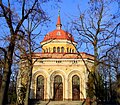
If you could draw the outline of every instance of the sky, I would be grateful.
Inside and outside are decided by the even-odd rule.
[[[56,24],[58,15],[58,11],[60,11],[60,15],[62,24],[62,28],[63,30],[67,30],[67,29],[70,25],[70,24],[73,19],[73,18],[77,18],[79,15],[78,6],[84,10],[87,6],[87,4],[88,0],[61,0],[61,2],[53,2],[58,0],[49,0],[49,2],[41,4],[42,9],[43,9],[48,16],[49,18],[50,16],[50,20],[47,24],[47,26],[45,25],[42,29],[42,31],[43,29],[42,34],[40,38],[37,42],[40,43],[43,39],[44,37],[47,33],[56,29]],[[8,34],[5,28],[5,26],[3,30],[1,28],[0,33],[3,33],[7,35]],[[11,1],[14,5],[18,5],[12,1]],[[6,5],[6,2],[7,4],[6,0],[4,1]],[[19,7],[16,8],[19,10]],[[4,45],[4,43],[1,44]],[[21,14],[21,11],[20,12]]]
[[[75,19],[79,18],[80,13],[79,8],[82,12],[85,11],[88,7],[88,1],[90,0],[62,0],[62,2],[58,3],[54,3],[52,2],[54,1],[43,4],[43,8],[50,18],[51,21],[49,23],[47,29],[46,27],[43,33],[44,34],[43,37],[40,38],[43,40],[44,35],[49,32],[54,30],[55,28],[56,30],[56,25],[58,14],[59,9],[60,11],[60,15],[62,24],[62,28],[63,30],[67,30],[70,31],[71,22]],[[113,3],[110,7],[111,11],[110,12],[114,13],[114,10],[115,12],[117,8],[118,8],[116,4]],[[72,33],[73,36],[76,42],[78,39],[78,35],[75,33],[76,34]],[[81,52],[85,50],[82,48],[80,48],[79,51],[81,51]],[[90,53],[92,53],[91,51]]]
[[[52,2],[57,0],[50,0],[49,2],[41,4],[42,9],[43,9],[48,16],[49,18],[50,16],[50,20],[51,21],[47,22],[47,26],[45,25],[42,29],[42,33],[39,39],[37,39],[37,42],[40,43],[43,39],[44,37],[47,33],[52,31],[56,29],[56,24],[58,15],[58,11],[60,11],[60,15],[61,19],[62,27],[63,30],[66,30],[71,33],[70,30],[71,22],[75,19],[79,18],[79,14],[80,14],[79,8],[80,8],[82,12],[86,10],[88,7],[88,1],[90,0],[61,0],[61,2]],[[117,8],[116,5],[112,4],[110,8],[114,9],[112,11],[113,13],[116,8]],[[76,42],[77,41],[78,35],[73,33],[72,34],[74,38]],[[82,47],[80,50],[79,48],[79,51],[83,51]]]
[[[72,21],[77,18],[79,17],[79,8],[84,11],[88,6],[87,7],[88,3],[88,0],[62,0],[62,2],[56,2],[58,3],[54,2],[53,4],[53,1],[43,4],[42,5],[43,10],[45,11],[50,18],[50,22],[48,23],[48,27],[45,26],[43,30],[44,30],[42,34],[44,34],[41,37],[40,41],[42,41],[46,33],[47,34],[49,32],[50,32],[56,29],[56,24],[58,15],[58,11],[60,11],[60,15],[61,19],[62,27],[63,30],[68,30],[68,31],[70,30],[71,22]],[[74,39],[76,40],[76,38],[77,38],[75,34],[73,34]]]
[[[76,17],[78,17],[79,13],[78,7],[80,7],[83,11],[87,6],[87,4],[88,0],[62,0],[62,2],[59,2],[52,4],[54,2],[49,2],[44,4],[43,7],[43,8],[50,18],[51,20],[51,24],[52,24],[49,28],[48,26],[48,31],[52,31],[51,30],[56,28],[55,25],[57,20],[58,12],[60,9],[60,14],[61,20],[63,27],[61,28],[65,29],[66,25],[72,21],[70,20]]]

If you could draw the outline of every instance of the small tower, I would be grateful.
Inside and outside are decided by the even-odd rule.
[[[60,10],[58,13],[58,17],[56,27],[57,30],[60,30],[62,26],[60,16]]]
[[[56,24],[56,29],[52,31],[47,33],[44,38],[42,42],[40,43],[42,47],[42,52],[45,53],[57,53],[61,54],[66,53],[76,53],[76,48],[77,44],[74,40],[73,36],[69,33],[66,31],[62,30],[62,26],[60,16],[60,12],[58,12],[58,18]]]

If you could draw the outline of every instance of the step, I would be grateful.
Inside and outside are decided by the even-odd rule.
[[[83,101],[38,101],[34,102],[30,102],[32,103],[29,105],[82,105]],[[83,105],[85,105],[84,103]]]

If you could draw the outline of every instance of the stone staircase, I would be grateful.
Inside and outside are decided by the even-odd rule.
[[[86,105],[84,104],[86,103],[83,104],[83,101],[34,101],[36,100],[32,101],[31,100],[30,105]]]

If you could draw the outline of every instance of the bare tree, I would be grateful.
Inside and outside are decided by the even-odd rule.
[[[115,47],[109,52],[107,57],[105,58],[104,59],[105,64],[111,65],[109,66],[105,66],[103,63],[101,66],[101,70],[103,70],[102,72],[104,80],[107,82],[105,83],[107,87],[106,89],[107,89],[106,93],[110,95],[106,95],[106,99],[112,103],[114,102],[119,103],[120,103],[119,100],[120,100],[119,97],[119,85],[120,83],[119,83],[120,67],[120,44],[117,44],[119,45]]]
[[[40,36],[41,32],[40,28],[38,33],[34,33],[35,30],[41,27],[37,27],[41,25],[39,24],[45,23],[46,19],[47,21],[48,19],[45,14],[44,12],[39,9],[36,11],[35,11],[30,15],[29,16],[27,20],[28,27],[25,27],[23,24],[23,27],[22,27],[26,35],[25,36],[22,43],[23,43],[22,46],[18,44],[18,47],[21,52],[22,55],[27,57],[23,58],[25,57],[21,58],[21,60],[24,59],[27,61],[28,67],[27,66],[28,71],[27,69],[28,75],[27,84],[25,85],[27,85],[26,89],[25,102],[24,104],[26,105],[30,104],[29,103],[30,89],[32,77],[32,72],[33,66],[35,62],[37,59],[34,61],[32,57],[32,54],[37,50],[42,47],[38,46],[40,45],[36,46],[36,44],[35,39],[39,37],[37,36]],[[36,12],[41,12],[38,14],[36,14]]]
[[[27,0],[17,0],[13,2],[14,1],[7,0],[6,2],[1,0],[0,1],[0,17],[3,22],[5,25],[8,31],[9,36],[7,37],[9,40],[9,41],[6,45],[6,47],[2,47],[1,45],[0,49],[4,52],[4,68],[2,80],[2,85],[0,91],[0,105],[5,105],[7,102],[7,96],[9,84],[10,82],[11,68],[13,61],[13,54],[16,42],[16,38],[17,39],[19,34],[17,33],[21,32],[21,27],[30,14],[34,11],[37,10],[38,6],[40,6],[40,3],[43,1],[37,0],[31,0],[28,5]],[[15,6],[16,5],[18,6]]]
[[[103,101],[104,91],[103,93],[104,85],[104,80],[102,77],[102,75],[99,68],[100,64],[103,64],[103,59],[107,56],[108,56],[108,53],[119,44],[119,40],[118,39],[120,35],[119,34],[119,28],[120,24],[118,20],[119,18],[118,8],[115,14],[110,13],[110,5],[112,5],[113,1],[112,2],[107,0],[106,1],[102,0],[90,0],[88,9],[82,13],[80,9],[80,18],[73,22],[74,26],[74,29],[78,32],[79,36],[79,42],[82,43],[80,42],[84,43],[84,47],[86,44],[86,48],[88,52],[89,51],[93,52],[94,58],[94,65],[91,71],[87,66],[89,73],[89,79],[88,79],[90,84],[89,84],[88,89],[92,89],[88,91],[93,93],[89,93],[88,95],[93,94],[92,98],[93,97],[95,96],[97,100]],[[106,66],[110,66],[109,64],[104,64]],[[115,0],[114,2],[116,2]],[[110,65],[112,66],[114,65]],[[91,80],[91,84],[90,82]]]

